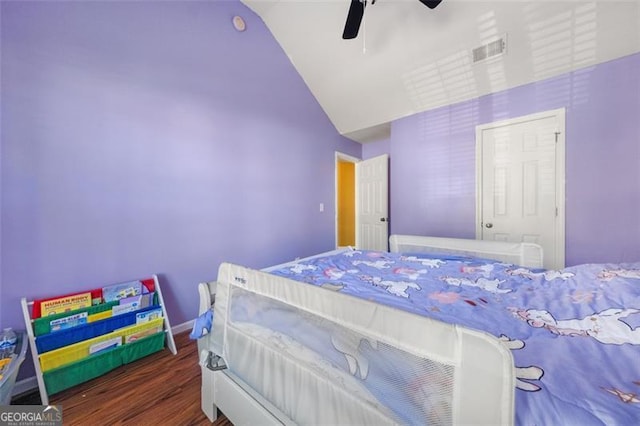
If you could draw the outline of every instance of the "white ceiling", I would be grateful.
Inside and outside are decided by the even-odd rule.
[[[550,77],[640,51],[640,0],[559,1],[555,0],[503,0],[499,1],[445,0],[432,11],[416,0],[379,0],[366,7],[364,20],[357,39],[344,41],[341,37],[350,4],[350,0],[241,0],[260,16],[284,50],[338,131],[353,140],[365,142],[389,137],[390,121],[409,115]],[[504,34],[507,34],[507,54],[486,62],[472,64],[471,50]]]

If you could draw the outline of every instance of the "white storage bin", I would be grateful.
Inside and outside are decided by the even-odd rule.
[[[16,330],[17,340],[17,344],[15,352],[16,356],[1,373],[2,377],[0,380],[0,405],[10,405],[13,389],[19,369],[26,356],[27,344],[27,338],[26,333]]]

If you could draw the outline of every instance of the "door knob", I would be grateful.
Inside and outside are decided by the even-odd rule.
[[[493,226],[493,224],[491,223],[487,223],[485,224],[486,228],[492,228]]]
[[[381,223],[382,222],[386,222],[387,220],[387,219],[383,217],[384,218],[380,218]]]

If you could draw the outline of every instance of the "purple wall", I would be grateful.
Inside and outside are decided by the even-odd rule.
[[[384,139],[382,140],[373,142],[369,142],[362,145],[362,159],[364,160],[376,157],[385,154],[389,154],[390,150],[390,139]]]
[[[558,108],[566,107],[566,265],[593,262],[640,261],[640,53],[630,56],[550,79],[407,117],[392,123],[390,148],[391,168],[391,232],[470,238],[475,238],[475,129],[476,125]]]
[[[197,314],[197,282],[215,279],[219,263],[226,260],[258,268],[334,248],[334,151],[360,157],[362,146],[340,136],[261,20],[240,2],[2,2],[1,246],[0,325],[24,328],[18,300],[58,294],[159,273],[173,325],[193,319]],[[240,13],[247,21],[247,30],[240,34],[233,29],[230,18]],[[326,204],[324,213],[318,212],[320,202]]]

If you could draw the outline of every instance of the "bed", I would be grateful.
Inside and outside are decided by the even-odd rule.
[[[218,407],[235,424],[638,424],[640,412],[640,263],[580,265],[553,272],[541,269],[543,252],[538,245],[395,235],[390,238],[390,253],[344,249],[257,271],[235,265],[222,264],[215,282],[199,284],[201,318],[212,318],[212,326],[204,325],[209,332],[198,340],[202,370],[202,409],[214,421]]]

